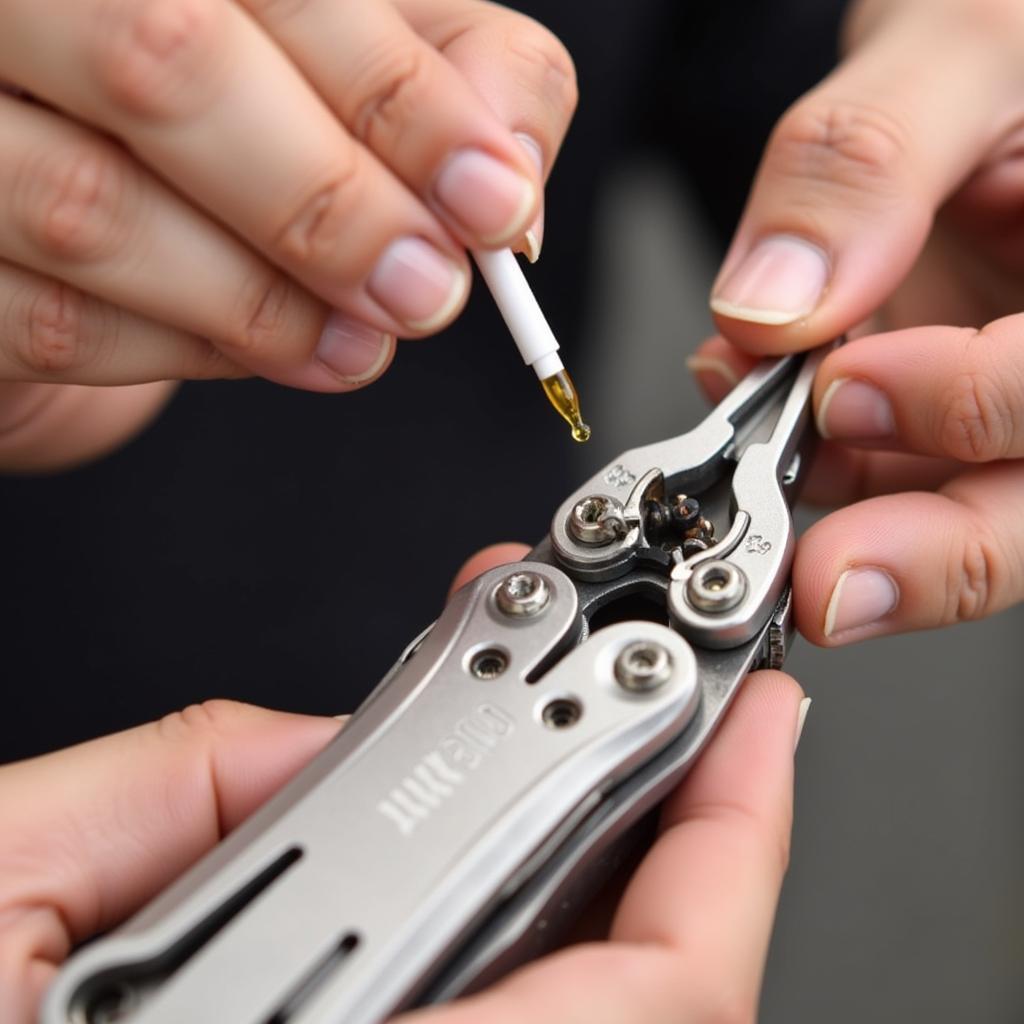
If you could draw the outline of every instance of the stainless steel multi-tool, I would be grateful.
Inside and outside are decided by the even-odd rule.
[[[695,762],[749,670],[782,664],[789,636],[789,573],[795,544],[790,505],[809,459],[812,379],[824,351],[762,362],[697,428],[681,436],[626,452],[566,499],[555,515],[549,536],[521,563],[493,569],[458,591],[435,624],[413,643],[333,743],[262,809],[125,926],[79,951],[58,976],[45,1001],[42,1024],[366,1024],[479,987],[548,948],[643,834],[642,822]]]

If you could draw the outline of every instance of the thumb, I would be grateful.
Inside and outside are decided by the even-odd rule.
[[[923,248],[935,211],[1010,128],[1019,98],[1019,71],[1011,71],[1021,38],[1008,45],[1007,32],[984,20],[970,26],[954,9],[971,5],[901,4],[893,11],[831,76],[787,111],[772,135],[740,226],[713,290],[711,305],[721,332],[753,353],[793,351],[826,341],[866,319],[899,284]]]
[[[283,784],[331,739],[340,725],[336,721],[274,712],[228,701],[212,701],[134,729],[0,769],[0,1006],[32,1006],[73,944],[121,920],[190,865]],[[27,1013],[12,1019],[35,1019]]]

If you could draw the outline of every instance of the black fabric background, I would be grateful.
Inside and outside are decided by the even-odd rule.
[[[196,700],[218,696],[308,712],[335,713],[354,708],[413,634],[436,615],[455,567],[476,548],[499,539],[537,539],[557,502],[581,476],[579,455],[523,368],[482,288],[477,288],[469,309],[456,326],[433,340],[402,344],[392,372],[365,392],[342,396],[309,395],[260,382],[186,384],[155,426],[115,455],[82,469],[54,477],[0,478],[0,517],[5,537],[0,578],[0,761],[16,759],[143,721]],[[570,358],[585,359],[580,331],[594,204],[604,177],[625,154],[647,146],[670,154],[698,192],[723,245],[737,217],[759,154],[776,116],[832,66],[841,4],[835,0],[703,3],[579,1],[521,5],[560,34],[576,58],[583,101],[548,191],[548,226],[544,257],[530,276]]]

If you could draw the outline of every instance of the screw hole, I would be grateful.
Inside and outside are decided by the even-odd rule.
[[[547,703],[542,712],[542,721],[551,728],[558,729],[568,728],[577,722],[582,715],[582,707],[576,700],[565,698],[559,698]]]
[[[87,1012],[88,1024],[114,1024],[125,1019],[139,1005],[134,991],[125,983],[116,982],[97,994],[90,1002]]]
[[[703,580],[703,586],[708,590],[714,592],[719,592],[726,586],[729,581],[727,574],[720,570],[715,569],[707,573]]]
[[[648,649],[639,649],[630,653],[627,659],[627,667],[636,670],[650,669],[654,667],[658,660],[658,654]]]
[[[508,666],[509,660],[507,655],[501,649],[491,648],[475,654],[470,664],[470,671],[473,676],[479,679],[488,680],[496,678],[502,674]]]

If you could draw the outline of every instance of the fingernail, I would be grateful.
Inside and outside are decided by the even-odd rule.
[[[873,624],[894,610],[899,602],[899,589],[893,578],[883,570],[875,568],[863,568],[845,571],[840,577],[832,593],[826,613],[824,631],[826,637],[837,637],[845,632]]]
[[[820,403],[817,419],[818,430],[822,437],[847,440],[861,440],[882,439],[894,436],[895,428],[893,409],[886,395],[872,384],[858,380],[839,378],[829,385]]]
[[[392,337],[349,317],[341,312],[335,311],[328,317],[315,350],[315,357],[332,371],[350,383],[361,383],[373,379],[380,371],[389,357],[393,342]]]
[[[813,699],[809,697],[804,697],[799,704],[794,743],[794,755],[798,747],[803,731],[807,715]]]
[[[708,374],[720,379],[730,390],[738,384],[738,377],[730,366],[722,360],[706,356],[694,355],[686,358],[685,364],[691,373],[695,375],[702,374]]]
[[[482,151],[467,149],[456,153],[447,161],[436,179],[434,191],[437,200],[451,216],[485,245],[496,246],[509,243],[525,231],[536,197],[535,187],[529,179],[496,158]]]
[[[539,258],[543,242],[544,220],[544,208],[542,203],[540,213],[526,232],[521,243],[515,246],[516,251],[522,251],[530,263],[536,263]],[[517,132],[515,136],[529,156],[536,168],[539,178],[543,181],[544,162],[543,155],[540,145],[530,136],[525,133]]]
[[[714,290],[710,305],[715,312],[731,318],[769,325],[787,324],[807,316],[818,304],[825,290],[829,276],[829,263],[824,251],[803,239],[789,235],[775,235],[760,241],[743,260]]]
[[[391,243],[381,256],[367,283],[367,291],[388,313],[415,331],[430,331],[445,324],[464,299],[470,281],[464,270],[423,239],[407,236]]]

